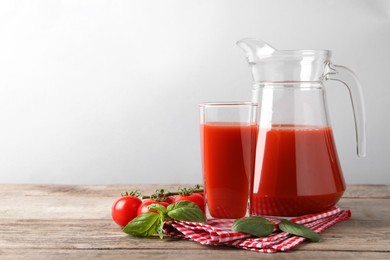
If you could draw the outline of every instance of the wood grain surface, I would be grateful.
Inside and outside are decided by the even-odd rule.
[[[248,259],[257,258],[298,259],[344,259],[348,258],[367,259],[390,259],[390,186],[380,185],[350,185],[338,206],[352,209],[352,219],[340,223],[324,232],[319,243],[304,243],[290,252],[271,254],[256,253],[234,248],[225,247],[203,246],[194,242],[167,238],[137,238],[126,235],[111,219],[111,205],[122,191],[140,189],[147,195],[162,187],[172,190],[177,190],[178,185],[114,185],[102,186],[52,185],[22,185],[0,184],[0,259],[122,259]]]

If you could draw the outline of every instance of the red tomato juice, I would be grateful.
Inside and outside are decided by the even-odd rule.
[[[257,132],[257,125],[237,123],[210,122],[201,125],[202,154],[203,168],[203,176],[205,191],[205,197],[209,213],[214,218],[240,218],[245,216],[247,211],[254,167],[254,160]]]
[[[296,216],[324,211],[333,207],[341,197],[345,189],[345,185],[335,147],[332,131],[330,127],[319,128],[307,126],[283,125],[274,126],[270,129],[259,129],[258,141],[256,155],[256,166],[254,176],[253,192],[251,198],[251,215],[284,216]]]

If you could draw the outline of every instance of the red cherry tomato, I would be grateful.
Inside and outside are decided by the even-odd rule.
[[[122,227],[127,225],[131,220],[137,216],[137,211],[142,202],[138,197],[132,196],[124,196],[116,200],[112,206],[112,217],[115,222]]]
[[[197,193],[193,193],[193,195],[196,195],[201,197],[204,198],[204,192],[195,192]]]
[[[144,213],[149,212],[156,212],[156,210],[151,210],[147,207],[152,204],[157,204],[161,205],[165,207],[166,207],[170,204],[167,202],[159,202],[155,200],[151,199],[147,199],[143,201],[138,208],[137,215],[138,216]]]
[[[174,198],[173,196],[167,196],[163,198],[165,200],[162,202],[165,202],[169,204],[171,204]],[[160,199],[162,199],[161,197]]]
[[[205,212],[204,197],[199,194],[195,193],[194,193],[190,195],[177,195],[172,202],[173,203],[174,203],[185,200],[193,202],[203,211],[203,213]]]

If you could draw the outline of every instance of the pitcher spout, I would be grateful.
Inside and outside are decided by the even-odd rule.
[[[266,58],[272,56],[276,49],[264,41],[251,38],[245,38],[240,40],[236,43],[245,53],[249,63],[254,63],[260,60],[261,59]]]

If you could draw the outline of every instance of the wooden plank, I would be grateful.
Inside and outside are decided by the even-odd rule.
[[[15,218],[22,219],[96,219],[111,219],[110,211],[112,204],[118,196],[118,191],[125,190],[118,186],[91,186],[57,185],[3,185],[0,185],[0,216],[4,219],[11,219]],[[354,218],[363,219],[376,219],[381,220],[390,219],[390,199],[386,198],[386,193],[389,186],[382,187],[380,184],[379,188],[376,186],[358,187],[354,193],[361,197],[346,197],[341,200],[339,204],[342,207],[346,207],[351,208]],[[152,192],[161,185],[136,185],[147,192]],[[376,199],[369,199],[362,190],[366,190],[372,197],[376,196]],[[167,187],[173,190],[177,189],[177,186],[173,185]],[[129,189],[136,189],[136,186],[130,186]]]
[[[1,260],[50,259],[62,260],[75,259],[106,259],[110,260],[127,259],[213,259],[300,259],[350,259],[354,258],[361,259],[390,259],[390,254],[386,252],[362,252],[346,251],[292,251],[274,254],[269,254],[259,253],[241,250],[230,249],[223,249],[215,247],[207,250],[181,249],[178,248],[174,250],[155,249],[153,250],[149,249],[127,250],[129,249],[107,250],[103,250],[51,249],[30,249],[26,250],[14,249],[0,249],[0,256]]]
[[[387,221],[385,220],[390,220],[390,199],[347,199],[342,198],[339,203],[338,206],[342,208],[348,208],[351,210],[353,219],[365,220],[369,220],[373,221],[378,220],[378,221],[382,220]]]
[[[110,220],[64,220],[58,219],[56,220],[14,220],[12,221],[0,220],[0,248],[39,249],[39,248],[52,249],[56,248],[69,249],[142,249],[167,249],[167,250],[180,248],[204,250],[210,248],[191,241],[177,240],[168,238],[161,240],[157,237],[147,238],[139,238],[130,236],[124,233]],[[352,251],[371,251],[390,252],[390,220],[384,221],[353,220],[355,219],[342,222],[327,230],[321,235],[322,239],[319,243],[311,243],[307,242],[300,246],[300,250],[326,250],[335,251],[339,250]]]
[[[348,185],[343,197],[346,198],[375,198],[390,199],[390,185]]]
[[[53,196],[49,195],[45,196],[16,196],[0,197],[0,215],[2,219],[90,219],[111,219],[111,206],[117,197],[100,197],[98,196],[92,197],[87,194],[80,194],[77,196]],[[383,220],[390,219],[390,199],[343,199],[340,201],[339,206],[351,209],[354,218],[360,219]]]

